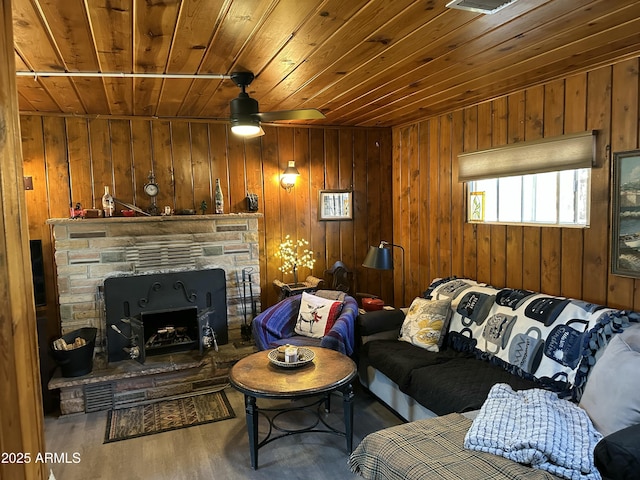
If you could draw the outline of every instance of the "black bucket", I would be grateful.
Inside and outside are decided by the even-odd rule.
[[[73,344],[77,337],[83,338],[87,344],[72,350],[55,350],[51,345],[51,352],[52,356],[61,369],[61,373],[63,377],[75,377],[85,375],[92,371],[95,340],[97,332],[97,328],[93,327],[85,327],[65,334],[61,338],[69,344]]]

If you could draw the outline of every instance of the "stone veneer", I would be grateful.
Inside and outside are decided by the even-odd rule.
[[[149,357],[143,366],[131,359],[106,365],[106,355],[98,354],[94,360],[93,371],[87,375],[68,378],[62,377],[58,369],[48,384],[49,390],[60,389],[60,414],[66,415],[133,406],[183,396],[195,395],[213,390],[219,390],[228,383],[228,374],[232,365],[241,358],[256,351],[255,346],[251,343],[240,345],[233,344],[221,345],[218,351],[208,350],[201,357],[196,351],[184,352]]]
[[[258,219],[262,214],[223,214],[217,215],[122,217],[91,219],[51,219],[46,222],[52,226],[55,242],[55,254],[62,334],[84,327],[97,327],[96,352],[104,348],[104,325],[101,288],[105,279],[112,276],[158,273],[214,268],[222,268],[226,271],[228,321],[230,341],[240,337],[239,329],[244,320],[244,311],[242,303],[242,269],[251,268],[254,298],[260,307],[260,280]],[[251,304],[246,303],[247,315],[251,313]]]

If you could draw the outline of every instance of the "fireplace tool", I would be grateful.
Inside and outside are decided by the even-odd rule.
[[[241,335],[243,342],[247,342],[251,340],[251,324],[257,313],[256,302],[253,295],[253,288],[252,277],[253,267],[247,267],[242,270],[242,287],[243,311],[244,321],[242,326],[241,324]],[[249,286],[249,294],[251,306],[251,321],[248,322],[247,313],[247,283]]]
[[[217,341],[217,337],[215,331],[211,326],[209,320],[209,315],[215,310],[211,309],[208,309],[200,313],[198,320],[199,325],[202,325],[202,330],[200,348],[200,354],[202,354],[204,350],[212,347],[212,345],[217,353],[219,349]]]
[[[112,323],[111,328],[119,335],[125,338],[130,342],[128,346],[123,348],[132,360],[140,360],[142,353],[140,348],[138,344],[139,342],[139,336],[134,333],[130,337],[124,334],[120,328],[116,325]],[[131,320],[123,318],[120,321],[131,326]],[[142,362],[145,360],[143,358]]]

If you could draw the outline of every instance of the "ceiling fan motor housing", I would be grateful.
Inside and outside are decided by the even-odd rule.
[[[232,100],[230,104],[230,108],[231,118],[243,118],[249,117],[258,113],[258,108],[259,108],[257,100],[251,98],[246,92],[241,92],[238,97]]]
[[[254,77],[253,73],[249,72],[235,72],[230,75],[231,80],[242,89],[238,96],[230,102],[230,120],[233,133],[245,136],[252,136],[263,135],[264,131],[260,127],[261,121],[271,122],[275,121],[290,120],[321,119],[325,117],[321,112],[315,109],[304,109],[288,110],[273,112],[260,112],[258,101],[250,97],[245,88],[253,81]]]
[[[250,98],[245,92],[241,92],[238,97],[232,100],[230,104],[230,120],[232,132],[244,136],[255,135],[261,133],[260,122],[258,116],[258,102],[254,99]]]

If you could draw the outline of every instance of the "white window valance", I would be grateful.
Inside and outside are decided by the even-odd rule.
[[[593,167],[595,158],[595,131],[588,131],[579,133],[547,138],[539,140],[512,144],[490,149],[458,154],[458,181],[463,182],[490,178],[494,178]]]

